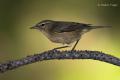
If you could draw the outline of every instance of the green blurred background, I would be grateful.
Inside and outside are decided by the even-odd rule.
[[[42,20],[47,19],[57,20],[72,21],[86,23],[88,23],[96,25],[110,25],[113,27],[110,29],[100,29],[94,30],[84,35],[79,43],[76,48],[76,49],[85,50],[95,50],[102,51],[109,54],[113,55],[117,57],[120,57],[120,24],[120,4],[119,6],[120,1],[118,0],[0,0],[0,62],[4,62],[12,59],[12,60],[21,58],[28,55],[33,55],[34,53],[41,52],[60,46],[62,46],[60,44],[56,44],[51,42],[42,34],[39,31],[35,30],[30,30],[29,28],[37,23]],[[22,67],[12,71],[9,71],[3,74],[0,74],[0,80],[119,80],[120,78],[120,68],[116,66],[106,63],[98,61],[92,60],[53,60],[49,61],[45,61],[36,63]],[[98,6],[98,4],[103,4],[101,3],[117,4],[117,6]],[[67,50],[71,49],[72,48],[67,48]]]

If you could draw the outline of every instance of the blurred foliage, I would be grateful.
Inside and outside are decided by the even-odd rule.
[[[119,0],[0,0],[0,57],[1,55],[0,62],[1,62],[13,59],[17,59],[27,55],[31,55],[34,53],[40,52],[51,49],[62,45],[50,42],[43,34],[36,30],[31,30],[28,28],[34,25],[40,21],[46,19],[58,20],[73,21],[77,22],[88,23],[96,25],[110,25],[113,27],[110,29],[102,29],[94,30],[84,35],[79,43],[76,48],[76,49],[89,50],[95,50],[102,51],[106,53],[111,54],[118,57],[120,56],[120,44],[120,35],[119,37],[120,31],[120,22],[119,24],[120,18],[120,4]],[[116,80],[120,79],[120,68],[110,64],[104,63],[99,61],[87,60],[67,60],[61,61],[55,60],[53,61],[46,61],[29,65],[15,70],[14,71],[10,71],[3,74],[0,74],[0,80],[34,80],[32,79],[41,80],[81,80],[112,80]],[[107,3],[118,4],[118,6],[99,6],[97,5],[102,3]],[[68,50],[72,48],[67,48]]]

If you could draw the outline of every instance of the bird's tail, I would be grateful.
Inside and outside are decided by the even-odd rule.
[[[91,29],[103,28],[111,28],[113,26],[91,26]]]

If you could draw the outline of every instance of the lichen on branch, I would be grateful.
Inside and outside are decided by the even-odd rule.
[[[65,51],[61,51],[53,49],[54,50],[51,50],[47,51],[32,55],[16,60],[9,61],[5,63],[1,63],[0,66],[0,73],[6,72],[6,71],[15,69],[17,68],[25,65],[34,63],[40,61],[50,60],[57,59],[61,60],[66,59],[89,59],[98,60],[104,62],[105,62],[118,66],[120,66],[120,58],[115,57],[111,55],[103,53],[104,52],[97,51],[93,51],[83,50],[85,51],[81,50],[75,50]]]

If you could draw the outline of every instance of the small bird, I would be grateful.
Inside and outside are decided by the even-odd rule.
[[[44,20],[40,22],[39,23],[32,27],[29,28],[32,29],[37,29],[41,31],[49,40],[55,43],[60,43],[65,44],[68,46],[64,46],[55,48],[55,49],[66,48],[64,47],[69,47],[69,43],[70,44],[76,41],[75,45],[73,46],[72,50],[74,50],[81,37],[84,33],[89,32],[91,30],[101,28],[108,28],[111,26],[94,26],[91,24],[87,24],[74,22],[62,21],[46,20]]]

